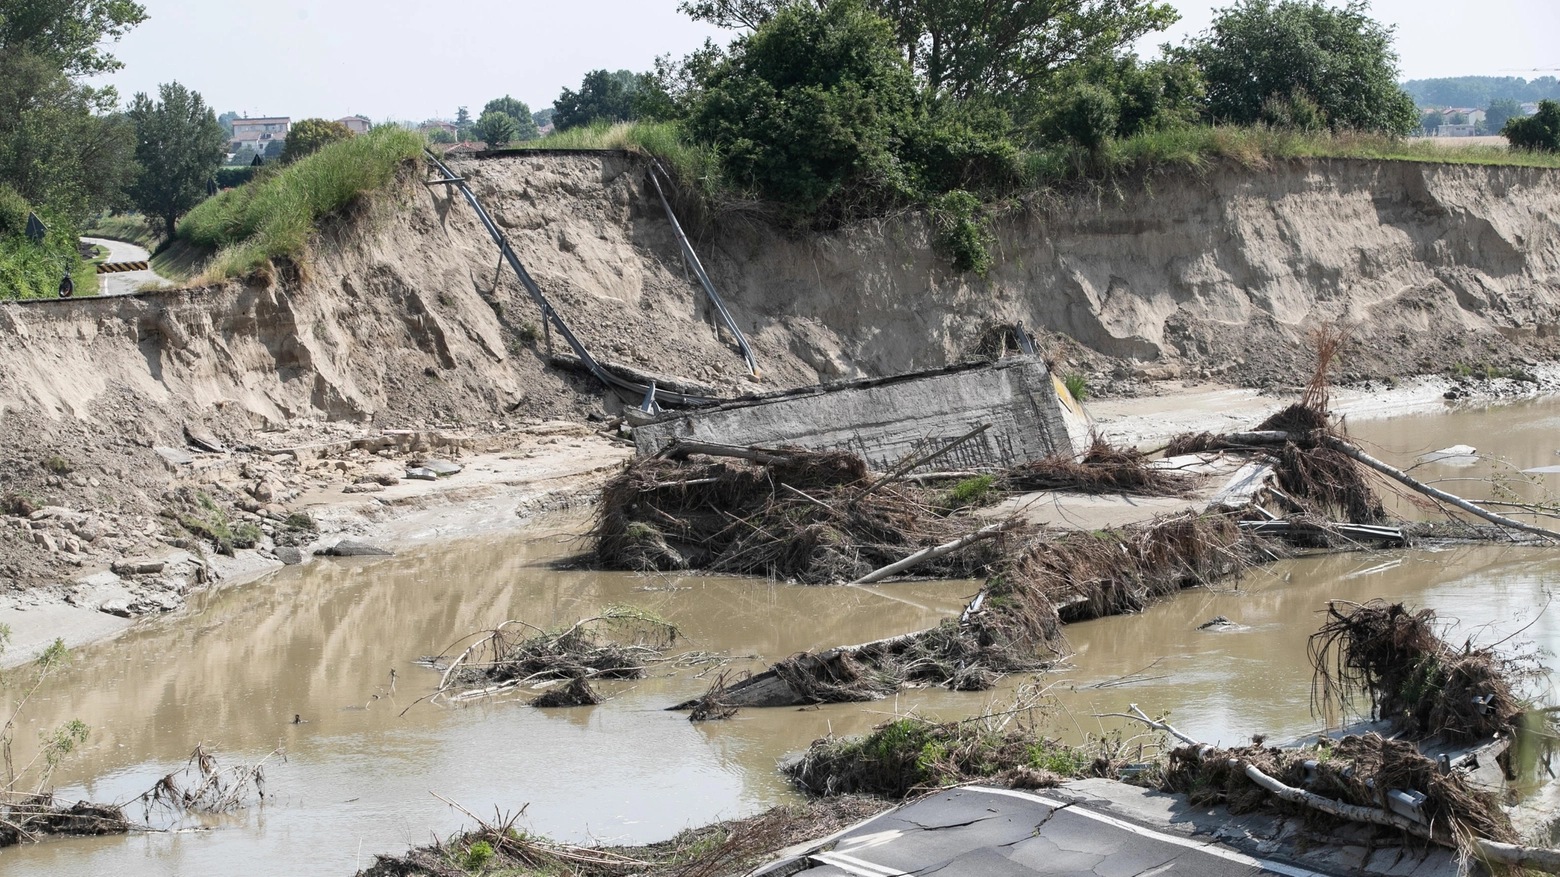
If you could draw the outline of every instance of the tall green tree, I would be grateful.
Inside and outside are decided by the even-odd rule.
[[[490,101],[483,107],[483,113],[500,112],[510,117],[516,124],[517,130],[511,141],[527,141],[536,139],[539,135],[539,130],[528,105],[507,95]]]
[[[144,6],[128,0],[0,0],[0,50],[22,49],[70,77],[97,75],[114,71],[124,66],[115,57],[103,50],[102,43],[116,41],[147,18]]]
[[[1445,115],[1438,109],[1425,113],[1420,120],[1420,126],[1430,135],[1435,135],[1441,126],[1446,123]]]
[[[892,22],[900,49],[931,94],[965,98],[977,93],[1009,93],[1039,87],[1070,63],[1118,56],[1143,35],[1165,29],[1180,18],[1170,3],[1147,0],[866,0],[865,7]],[[679,8],[694,18],[728,28],[757,29],[795,0],[685,0]],[[805,7],[823,8],[826,0],[800,0]]]
[[[639,77],[627,70],[609,72],[603,69],[587,73],[578,92],[565,88],[553,105],[554,109],[553,121],[556,129],[560,131],[601,121],[612,122],[628,121],[637,118],[634,102],[634,93],[639,84]]]
[[[162,220],[167,238],[172,239],[177,219],[206,197],[208,182],[213,178],[225,155],[226,137],[214,113],[199,94],[175,82],[159,86],[159,100],[155,102],[144,92],[136,94],[126,115],[134,125],[136,134],[135,156],[142,170],[128,193],[136,207],[147,214]]]
[[[891,24],[855,0],[833,0],[821,11],[807,2],[790,5],[735,44],[730,56],[714,68],[687,121],[689,132],[720,150],[729,176],[779,205],[791,222],[830,225],[873,211],[903,198],[913,184],[895,153],[916,124],[917,92],[913,73],[898,49]]]
[[[1354,129],[1405,135],[1421,124],[1412,99],[1396,84],[1398,58],[1392,46],[1393,29],[1367,16],[1368,4],[1358,0],[1336,8],[1318,0],[1244,0],[1217,12],[1211,27],[1186,50],[1204,72],[1210,115],[1214,121],[1251,125],[1262,120],[1264,105],[1274,97],[1293,100],[1300,96],[1314,102],[1334,129]]]
[[[281,160],[284,164],[294,162],[315,152],[332,143],[348,139],[355,135],[343,123],[318,118],[301,120],[290,127],[281,155]]]
[[[69,79],[49,60],[22,49],[0,49],[0,180],[32,203],[75,225],[94,212],[116,205],[121,199],[120,190],[134,175],[132,127],[119,115],[101,115],[103,94]]]
[[[517,139],[519,128],[515,119],[503,112],[495,111],[485,111],[478,120],[473,131],[490,148],[500,147]]]

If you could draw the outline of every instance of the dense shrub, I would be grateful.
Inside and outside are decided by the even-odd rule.
[[[1545,152],[1560,152],[1560,103],[1550,100],[1540,101],[1537,112],[1533,116],[1512,118],[1507,121],[1501,132],[1508,140],[1512,147]]]
[[[886,20],[866,11],[858,0],[836,0],[820,10],[808,4],[792,4],[735,46],[731,56],[715,67],[687,122],[690,133],[720,151],[730,180],[779,205],[792,224],[828,227],[905,199],[911,182],[895,152],[913,123],[917,99],[914,76],[895,44],[895,32]]]

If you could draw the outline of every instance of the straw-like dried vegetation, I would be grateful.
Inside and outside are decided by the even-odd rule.
[[[676,627],[642,610],[631,607],[610,607],[599,615],[558,630],[546,630],[520,620],[509,620],[482,634],[445,666],[437,691],[430,697],[454,702],[492,696],[543,683],[561,682],[531,702],[536,706],[570,706],[600,703],[602,699],[587,680],[623,680],[643,678],[649,665],[658,662],[679,636]]]
[[[0,805],[0,848],[38,839],[47,835],[68,835],[83,836],[125,833],[132,827],[121,807],[80,801],[68,806],[56,801],[52,792],[9,796]]]
[[[1362,605],[1339,601],[1329,602],[1326,623],[1309,641],[1308,652],[1314,670],[1313,704],[1331,720],[1346,711],[1355,695],[1364,696],[1371,705],[1372,717],[1392,721],[1395,731],[1408,739],[1421,740],[1434,736],[1453,742],[1473,742],[1511,734],[1519,727],[1524,708],[1512,690],[1513,681],[1526,672],[1519,661],[1501,655],[1491,648],[1453,647],[1437,634],[1434,610],[1412,611],[1402,605],[1377,600]]]
[[[1388,810],[1387,793],[1392,790],[1415,790],[1427,796],[1420,809],[1427,822],[1456,838],[1471,835],[1504,842],[1515,840],[1515,833],[1495,794],[1472,787],[1461,772],[1443,773],[1436,761],[1421,754],[1411,741],[1386,739],[1371,733],[1323,741],[1315,748],[1280,749],[1256,745],[1225,750],[1183,746],[1170,753],[1162,790],[1187,794],[1194,805],[1224,804],[1236,815],[1266,807],[1304,813],[1308,819],[1337,824],[1341,820],[1280,801],[1249,779],[1244,771],[1247,764],[1293,788],[1301,788],[1334,801]]]
[[[787,847],[833,833],[878,813],[883,807],[882,801],[865,797],[839,797],[772,809],[756,816],[684,830],[667,841],[637,847],[578,847],[553,843],[515,829],[512,820],[479,823],[478,829],[395,856],[381,856],[358,877],[464,877],[474,873],[568,874],[574,877],[714,877],[744,873]]]
[[[858,456],[840,451],[818,453],[783,448],[772,462],[752,465],[722,460],[704,462],[649,459],[634,463],[605,487],[594,533],[597,560],[606,568],[640,570],[702,569],[716,572],[766,576],[816,584],[848,582],[916,551],[956,539],[967,532],[970,524],[940,513],[935,493],[917,485],[895,483],[880,487],[859,502],[854,501],[866,490],[866,467]],[[940,577],[967,577],[979,573],[997,554],[992,544],[982,543],[928,563],[920,572]]]
[[[1063,456],[1055,456],[1011,468],[1003,475],[1002,482],[1007,489],[1017,491],[1053,490],[1095,494],[1124,494],[1140,496],[1185,496],[1194,488],[1193,479],[1183,474],[1152,467],[1144,454],[1136,450],[1117,448],[1096,437],[1088,451],[1078,460]]]

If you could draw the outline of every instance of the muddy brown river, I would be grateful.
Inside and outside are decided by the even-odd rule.
[[[288,756],[268,765],[265,804],[177,832],[49,842],[0,850],[0,871],[8,874],[350,874],[378,852],[397,851],[470,823],[430,794],[435,791],[479,813],[527,808],[530,829],[566,840],[652,841],[715,819],[745,815],[795,798],[774,768],[777,760],[823,735],[861,732],[899,711],[950,719],[976,713],[1012,689],[973,695],[918,689],[884,701],[800,710],[745,711],[732,721],[696,725],[662,708],[707,688],[706,668],[662,668],[644,681],[600,685],[612,699],[597,707],[539,711],[516,699],[445,708],[411,703],[434,688],[438,674],[414,663],[468,633],[514,617],[545,626],[571,622],[615,603],[646,607],[677,623],[693,648],[732,655],[731,667],[755,669],[794,651],[862,641],[927,627],[960,610],[978,582],[921,582],[862,589],[797,587],[747,579],[625,575],[566,569],[557,564],[581,547],[564,537],[587,526],[578,516],[553,519],[547,527],[408,549],[391,560],[316,563],[197,596],[185,611],[138,625],[115,639],[87,647],[27,708],[16,741],[23,761],[38,731],[77,717],[92,727],[90,742],[63,764],[55,780],[66,799],[130,800],[181,764],[198,741],[231,761],[252,761],[283,745]],[[1364,553],[1285,561],[1207,590],[1189,591],[1142,614],[1070,626],[1071,668],[1044,677],[1061,704],[1048,721],[1070,738],[1120,727],[1120,721],[1092,717],[1137,703],[1204,741],[1241,742],[1257,731],[1278,740],[1315,730],[1304,644],[1326,599],[1392,598],[1435,609],[1456,624],[1452,637],[1491,643],[1513,634],[1554,653],[1560,645],[1560,607],[1545,608],[1560,574],[1560,555],[1544,548],[1479,547]],[[1406,467],[1427,452],[1462,443],[1526,468],[1560,464],[1560,401],[1353,424],[1353,434],[1376,453]],[[1510,470],[1478,458],[1423,465],[1414,474],[1429,479],[1475,479]],[[1479,498],[1537,489],[1445,480],[1445,488]],[[1239,626],[1216,634],[1197,627],[1218,614]]]

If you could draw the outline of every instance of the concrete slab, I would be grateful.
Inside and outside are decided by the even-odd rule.
[[[743,446],[796,445],[816,450],[844,449],[859,454],[874,470],[885,470],[914,454],[935,449],[985,423],[991,429],[935,461],[937,469],[970,469],[1008,467],[1057,453],[1075,455],[1085,450],[1089,441],[1088,426],[1080,407],[1040,360],[1029,356],[983,364],[961,365],[933,371],[822,386],[671,415],[634,429],[638,454],[653,455],[678,438]]]

